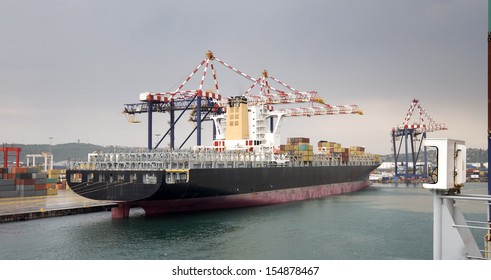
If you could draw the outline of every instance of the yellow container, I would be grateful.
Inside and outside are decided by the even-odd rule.
[[[47,189],[47,195],[57,195],[58,191],[57,189]]]

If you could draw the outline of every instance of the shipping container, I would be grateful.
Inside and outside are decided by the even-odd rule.
[[[47,184],[47,179],[35,179],[35,184],[45,184],[43,185]]]
[[[0,186],[10,185],[14,185],[15,187],[15,180],[5,179],[0,179]]]
[[[43,190],[47,189],[47,188],[46,184],[37,184],[39,185],[35,185],[35,190]]]
[[[36,190],[35,193],[36,196],[43,196],[47,195],[47,190]]]
[[[307,144],[301,143],[303,144],[299,144],[298,147],[299,147],[298,150],[301,151],[307,151],[309,150],[309,146],[311,145]]]
[[[6,198],[19,197],[19,191],[15,190],[11,190],[13,191],[0,191],[0,198]]]
[[[22,191],[26,192],[24,191],[34,191],[35,189],[35,185],[18,185],[17,184],[16,189],[22,192]]]
[[[16,187],[15,184],[11,184],[13,185],[0,185],[0,192],[5,191],[16,191]]]
[[[34,185],[36,182],[36,180],[32,179],[16,179],[15,182],[16,185]]]
[[[57,195],[58,191],[57,189],[50,189],[46,190],[47,193],[45,194],[50,195]]]
[[[46,179],[47,177],[47,173],[41,172],[37,173],[32,173],[32,179]]]
[[[19,179],[32,179],[32,173],[14,173],[16,178]]]
[[[52,183],[57,183],[58,181],[58,179],[56,178],[47,178],[46,180],[47,184]]]

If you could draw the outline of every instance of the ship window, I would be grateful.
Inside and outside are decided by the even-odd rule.
[[[189,180],[189,173],[185,171],[184,172],[180,170],[168,170],[170,171],[166,172],[166,176],[165,179],[167,184],[183,184],[188,182]]]
[[[104,175],[103,174],[99,174],[99,182],[103,182],[104,180]]]
[[[70,178],[71,182],[76,183],[81,183],[82,181],[82,174],[80,173],[74,173],[70,175]]]
[[[146,184],[156,184],[157,182],[157,178],[154,173],[148,174],[149,173],[145,174],[143,180],[144,178],[143,183]]]
[[[235,126],[238,126],[238,121],[235,121]]]
[[[118,174],[117,179],[118,177],[118,181],[124,181],[124,174]]]
[[[88,176],[88,181],[89,183],[93,183],[94,175],[93,173],[89,173]]]
[[[234,122],[232,121],[230,121],[230,126],[234,126]]]

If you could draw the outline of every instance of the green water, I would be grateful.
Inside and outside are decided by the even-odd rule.
[[[432,259],[432,194],[420,186],[392,185],[376,185],[360,192],[310,201],[269,206],[176,215],[154,218],[144,217],[142,210],[133,209],[129,220],[112,220],[109,212],[104,212],[12,223],[0,224],[0,259],[6,260],[15,259],[154,259],[192,260],[203,259],[213,260],[232,259],[258,260],[263,259],[375,260],[408,259]],[[468,210],[468,218],[486,220],[485,206],[473,207],[464,205]],[[467,193],[485,193],[487,184],[466,184]]]

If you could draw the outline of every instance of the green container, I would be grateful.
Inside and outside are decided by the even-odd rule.
[[[299,151],[308,151],[309,147],[309,144],[299,144]]]
[[[52,183],[57,183],[58,179],[54,178],[48,178],[46,179],[46,183],[49,183],[47,184]]]

